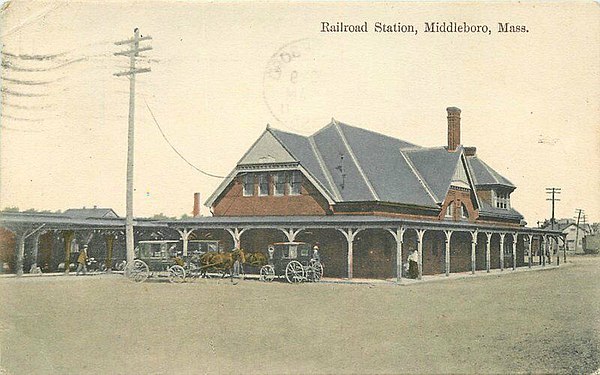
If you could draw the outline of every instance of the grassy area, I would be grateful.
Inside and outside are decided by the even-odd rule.
[[[178,285],[160,282],[133,284],[115,275],[79,277],[0,278],[0,366],[10,374],[118,374],[279,373],[590,373],[600,368],[600,257],[576,257],[567,266],[532,272],[506,273],[502,275],[402,286],[385,285],[311,284],[294,285],[245,281],[237,285],[221,280],[204,280]]]

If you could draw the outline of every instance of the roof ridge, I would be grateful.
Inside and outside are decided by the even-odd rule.
[[[439,200],[417,170],[413,163],[412,162],[408,157],[408,156],[403,153],[402,149],[398,149],[401,155],[409,166],[414,175],[416,176],[419,182],[425,189],[428,194],[433,200],[435,204],[437,204]]]
[[[275,130],[273,131],[289,134],[306,138],[308,138],[308,136],[305,136],[301,134],[292,132],[285,130],[284,130],[270,126],[266,129],[271,130]]]
[[[417,148],[422,147],[420,146],[412,143],[399,138],[393,137],[389,135],[381,133],[377,131],[372,130],[357,126],[348,124],[344,122],[340,122],[334,119],[332,119],[335,123],[344,126],[357,129],[375,134],[382,137],[393,140],[401,142],[406,143]]]
[[[477,194],[477,190],[476,185],[477,187],[476,177],[471,168],[471,166],[467,156],[465,153],[464,148],[460,146],[462,148],[461,157],[458,159],[462,162],[464,160],[464,166],[467,177],[471,186],[472,192],[475,198],[476,203],[478,208],[481,208],[481,203]]]
[[[317,135],[330,127],[335,125],[336,121],[333,117],[332,117],[331,121],[326,125],[315,132],[308,137],[313,137]]]
[[[456,154],[458,156],[455,162],[453,171],[452,172],[445,188],[444,199],[447,195],[449,190],[452,185],[453,180],[457,170],[461,165],[462,167],[461,159],[461,155],[463,152],[461,146],[459,146],[459,148],[460,152],[456,153],[451,153],[451,155],[453,156],[452,154]]]
[[[416,146],[418,147],[402,148],[401,149],[402,151],[407,152],[427,151],[432,150],[441,150],[446,148],[446,146],[440,146],[428,147]]]
[[[475,157],[477,156],[472,156],[470,157],[465,155],[465,160],[468,168],[473,180],[473,185],[475,186],[479,185],[477,181],[477,177],[475,173],[473,172],[473,168],[471,164],[471,160],[470,159]]]
[[[323,172],[326,179],[332,190],[332,192],[338,201],[342,201],[341,195],[337,188],[337,187],[333,181],[333,179],[325,165],[321,155],[319,151],[312,135],[307,137],[310,145],[316,157],[317,161]]]
[[[379,196],[364,172],[344,134],[337,121],[333,120],[335,124],[335,127],[339,134],[345,147],[346,147],[349,153],[351,158],[355,164],[357,168],[359,173],[363,178],[375,200],[380,201]]]

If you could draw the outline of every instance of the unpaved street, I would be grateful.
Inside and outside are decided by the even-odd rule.
[[[600,257],[571,258],[572,264],[542,271],[512,273],[508,271],[503,275],[398,286],[382,284],[356,285],[326,283],[294,285],[274,282],[269,284],[246,280],[237,285],[221,280],[204,280],[178,285],[161,282],[131,283],[117,275],[74,277],[0,278],[0,367],[11,374],[117,374],[282,373],[592,373],[600,367]]]

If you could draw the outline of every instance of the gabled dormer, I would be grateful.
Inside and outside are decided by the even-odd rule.
[[[464,154],[462,148],[460,148],[461,155],[456,164],[454,172],[451,179],[449,188],[441,205],[439,218],[442,220],[467,221],[475,221],[479,216],[479,203],[472,177],[467,166]]]
[[[330,206],[333,202],[329,195],[305,168],[299,158],[295,156],[277,136],[275,131],[268,127],[265,131],[242,157],[233,170],[206,202],[215,216],[237,216],[324,215],[330,213]]]

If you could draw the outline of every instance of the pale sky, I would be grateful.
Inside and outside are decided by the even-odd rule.
[[[556,217],[574,217],[576,207],[584,209],[589,221],[600,221],[600,10],[594,2],[452,4],[430,3],[295,3],[89,2],[74,3],[15,1],[3,11],[0,32],[4,52],[19,55],[60,55],[51,60],[34,61],[10,58],[12,66],[31,69],[51,69],[44,72],[24,72],[2,68],[2,88],[11,92],[2,95],[1,166],[1,206],[55,210],[87,206],[111,207],[124,217],[128,100],[129,80],[111,75],[128,67],[128,59],[112,54],[125,48],[112,43],[130,38],[135,27],[153,38],[139,65],[153,70],[137,77],[134,210],[136,216],[191,214],[194,192],[200,192],[204,202],[221,181],[199,173],[177,156],[160,134],[147,109],[144,97],[171,143],[194,165],[213,174],[226,175],[269,123],[272,127],[308,135],[329,123],[332,118],[424,146],[446,145],[446,106],[456,106],[462,109],[462,145],[476,147],[480,157],[517,186],[511,201],[531,225],[551,214],[545,187],[562,187]],[[492,34],[423,33],[425,21],[491,26]],[[369,25],[369,34],[320,33],[321,22]],[[376,22],[414,24],[418,34],[373,33]],[[527,26],[529,33],[498,34],[498,21]],[[49,82],[41,85],[21,85],[14,81]],[[60,63],[84,59],[55,69]]]

